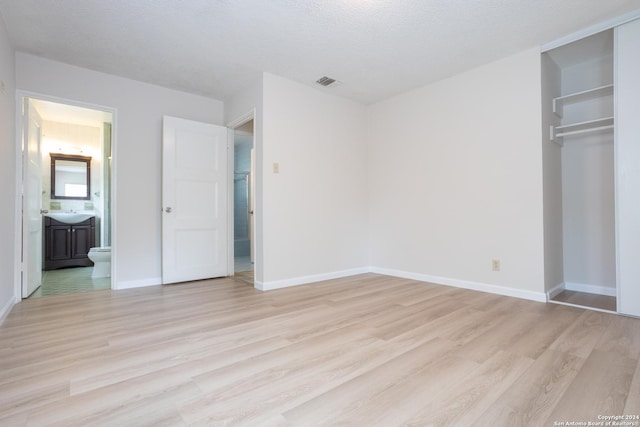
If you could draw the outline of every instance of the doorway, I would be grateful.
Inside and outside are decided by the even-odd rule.
[[[24,191],[22,198],[22,257],[24,266],[19,286],[22,298],[28,298],[112,288],[111,265],[113,186],[113,166],[112,162],[114,111],[38,95],[22,94],[19,98],[23,113],[21,149],[22,154],[18,167]],[[91,258],[106,260],[97,268]],[[100,257],[94,257],[90,252],[100,252]]]
[[[255,185],[254,136],[254,120],[250,119],[234,129],[233,144],[234,148],[233,177],[233,208],[234,276],[238,279],[254,285],[255,248],[254,225],[254,193]]]

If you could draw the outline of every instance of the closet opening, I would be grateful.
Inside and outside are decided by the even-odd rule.
[[[612,29],[542,53],[543,121],[543,135],[548,135],[547,141],[543,141],[543,157],[545,200],[545,270],[547,293],[550,302],[577,306],[612,312],[617,311],[616,288],[615,158],[614,145],[614,33]]]

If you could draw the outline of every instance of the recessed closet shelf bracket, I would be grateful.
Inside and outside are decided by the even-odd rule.
[[[574,93],[554,98],[552,102],[552,107],[553,111],[558,117],[562,118],[563,114],[563,106],[567,104],[584,101],[614,94],[613,93],[614,84],[610,84],[596,88]]]

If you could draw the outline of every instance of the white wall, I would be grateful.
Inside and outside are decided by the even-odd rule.
[[[560,119],[552,112],[552,105],[553,99],[561,95],[561,71],[547,53],[541,56],[542,84],[542,136],[544,203],[544,254],[545,276],[545,291],[549,292],[561,289],[564,282],[563,237],[562,158],[561,146],[550,140],[549,127],[560,125]]]
[[[541,78],[539,49],[534,48],[374,105],[369,109],[368,126],[369,153],[368,157],[371,264],[379,271],[544,300],[541,127]],[[492,271],[492,259],[501,259],[501,272]]]
[[[14,206],[12,202],[16,197],[15,172],[16,153],[15,134],[15,67],[14,52],[9,42],[4,22],[0,15],[0,199],[9,204],[0,210],[0,233],[3,237],[0,241],[0,323],[15,301],[14,290],[14,271],[15,247],[13,238],[16,222]]]
[[[348,274],[365,270],[368,263],[367,251],[366,190],[367,186],[365,126],[365,106],[270,74],[265,74],[263,82],[262,174],[263,194],[263,240],[264,274],[261,286],[266,289]],[[279,163],[280,173],[273,173],[273,163]]]
[[[255,108],[257,172],[256,217],[256,283],[265,290],[368,270],[368,266],[393,274],[410,274],[463,286],[480,285],[491,291],[538,299],[543,290],[542,175],[540,116],[540,54],[535,48],[369,107],[266,73],[260,81],[225,102],[225,124]],[[160,277],[160,144],[161,116],[165,114],[213,123],[223,123],[221,102],[71,66],[25,54],[17,54],[18,87],[24,90],[117,108],[116,150],[118,211],[117,235],[119,282],[129,285],[151,284]],[[502,272],[491,272],[491,259],[501,259]],[[279,163],[280,173],[273,173],[273,163]]]
[[[76,67],[26,54],[16,53],[17,88],[24,90],[61,98],[105,106],[117,109],[114,132],[115,139],[116,213],[115,235],[118,287],[136,286],[161,283],[161,122],[163,114],[215,124],[223,124],[223,105],[220,101]]]

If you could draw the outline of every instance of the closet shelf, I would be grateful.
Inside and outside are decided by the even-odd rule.
[[[563,137],[574,136],[585,134],[602,132],[614,129],[614,117],[607,117],[598,119],[558,126],[550,126],[550,139],[553,141],[558,143]]]
[[[587,90],[566,95],[554,98],[552,104],[553,111],[558,117],[562,118],[563,114],[563,105],[589,100],[614,94],[613,93],[614,84],[611,84]]]

